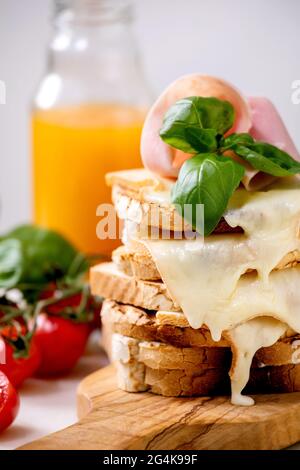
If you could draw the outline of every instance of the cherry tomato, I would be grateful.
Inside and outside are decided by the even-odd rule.
[[[49,315],[46,313],[41,313],[37,319],[37,328],[35,334],[35,341],[39,349],[41,356],[41,362],[36,375],[42,377],[62,375],[72,369],[84,351],[90,331],[91,331],[89,323],[77,323],[56,315]]]
[[[60,314],[61,311],[67,307],[78,307],[80,304],[82,298],[82,294],[78,293],[70,296],[64,299],[59,300],[51,305],[47,306],[47,312],[51,314]],[[41,299],[47,299],[53,297],[54,291],[52,290],[47,290],[42,293]]]
[[[19,397],[17,392],[7,377],[3,372],[0,372],[0,432],[7,428],[14,420],[18,412],[19,408]]]
[[[77,293],[66,298],[58,301],[51,305],[47,306],[46,312],[55,315],[59,315],[64,308],[71,307],[77,307],[80,305],[82,298],[82,293]],[[88,311],[92,313],[90,322],[89,323],[91,330],[101,327],[100,313],[102,302],[96,298],[90,296],[87,303],[87,307]],[[47,299],[53,297],[55,290],[54,288],[50,288],[44,291],[41,296],[41,299]]]
[[[4,339],[0,337],[0,350],[5,351],[5,364],[0,364],[0,369],[8,378],[12,384],[16,388],[20,387],[27,378],[32,377],[38,368],[40,364],[41,360],[41,356],[38,348],[35,342],[34,338],[31,343],[28,356],[24,358],[20,358],[16,359],[13,354],[13,349],[10,345],[6,343]]]

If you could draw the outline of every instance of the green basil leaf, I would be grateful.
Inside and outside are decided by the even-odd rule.
[[[176,102],[166,113],[163,120],[163,124],[160,130],[160,137],[168,144],[187,153],[195,154],[201,152],[212,152],[216,150],[218,146],[218,136],[223,134],[233,126],[235,114],[233,106],[228,102],[214,98],[206,98],[197,96],[185,98]]]
[[[160,135],[167,144],[186,153],[195,154],[202,152],[215,151],[217,148],[217,132],[213,129],[202,129],[196,126],[191,125],[179,122],[175,122],[170,129],[164,129]]]
[[[236,134],[238,133],[234,133],[232,134],[225,138],[223,137],[220,142],[220,146],[222,151],[228,150],[233,148],[232,147],[235,145],[243,145],[247,146],[253,144],[254,140],[249,133],[244,133]]]
[[[245,171],[243,167],[230,158],[217,155],[218,154],[199,154],[187,160],[180,169],[178,179],[173,188],[172,193],[172,202],[183,217],[201,234],[208,235],[214,230],[221,218],[228,204],[230,198],[235,190],[239,185]],[[204,204],[204,227],[197,226],[196,210],[190,211],[186,211],[184,205],[191,204],[195,210],[197,204]]]
[[[20,282],[28,284],[41,284],[66,278],[71,275],[74,280],[83,274],[88,268],[88,263],[84,256],[75,249],[67,240],[57,233],[53,231],[30,225],[25,225],[17,228],[8,233],[3,239],[6,240],[15,239],[21,244],[22,250],[22,263],[23,267]]]
[[[18,240],[14,239],[7,240],[0,240],[0,288],[8,289],[13,287],[17,285],[22,276],[23,268],[23,257],[21,244]]]
[[[261,142],[255,142],[247,145],[234,145],[231,147],[234,152],[245,160],[256,169],[271,175],[278,177],[284,177],[300,173],[300,163],[293,159],[289,154],[270,144]]]

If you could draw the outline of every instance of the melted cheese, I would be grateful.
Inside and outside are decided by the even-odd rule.
[[[240,393],[246,385],[249,379],[249,374],[252,361],[256,351],[262,347],[267,347],[272,345],[285,333],[287,326],[283,323],[272,318],[264,317],[259,317],[248,321],[230,330],[229,335],[235,348],[234,355],[234,364],[232,365],[231,380],[232,403],[236,405],[248,406],[254,404],[254,400],[250,397],[244,396]]]
[[[233,346],[235,369],[232,375],[233,402],[241,403],[241,392],[249,376],[249,370],[253,356],[260,347],[275,343],[284,331],[287,325],[300,333],[300,266],[280,271],[272,272],[280,260],[288,253],[294,250],[300,250],[299,228],[300,214],[300,183],[295,179],[291,179],[280,186],[274,186],[269,191],[252,193],[242,190],[236,191],[224,216],[228,224],[233,227],[238,226],[243,228],[244,234],[211,235],[203,240],[143,240],[155,261],[162,278],[176,303],[180,305],[192,328],[199,328],[204,324],[210,329],[213,339],[217,342],[224,331],[230,331]],[[252,318],[268,316],[279,320],[268,320],[258,318],[250,323]],[[253,338],[247,346],[247,334]],[[255,273],[244,274],[249,270],[255,270]]]
[[[296,267],[279,271],[273,271],[266,281],[258,277],[255,272],[246,274],[239,278],[234,271],[230,271],[230,266],[219,265],[217,270],[213,262],[211,267],[208,263],[203,267],[199,253],[189,250],[184,242],[185,249],[179,252],[172,247],[181,242],[147,241],[146,244],[152,253],[163,279],[172,297],[182,309],[190,324],[194,328],[199,328],[204,324],[209,328],[213,339],[219,341],[223,331],[228,330],[239,324],[257,316],[270,315],[287,323],[296,331],[300,330],[300,306],[300,265]],[[165,249],[162,245],[168,245],[169,249]]]

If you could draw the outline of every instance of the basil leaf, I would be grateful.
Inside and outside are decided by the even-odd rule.
[[[62,279],[66,279],[70,274],[74,280],[84,273],[88,268],[88,263],[84,256],[75,249],[69,242],[56,232],[31,225],[25,225],[17,228],[7,234],[3,239],[8,241],[12,239],[17,240],[20,244],[22,248],[22,274],[20,282],[30,285],[41,284]],[[68,272],[72,268],[71,274]]]
[[[284,177],[300,173],[300,163],[293,159],[289,154],[270,144],[261,142],[256,142],[246,145],[234,145],[231,147],[235,153],[244,159],[256,169],[277,177]]]
[[[173,188],[172,193],[172,202],[183,217],[192,225],[194,229],[205,235],[209,235],[215,228],[220,220],[228,204],[230,198],[235,190],[239,185],[245,171],[243,167],[230,158],[217,155],[217,154],[200,154],[187,160],[180,169],[178,179]],[[196,209],[196,204],[204,204],[204,227],[197,226]],[[187,203],[193,206],[194,211],[186,211],[184,207]]]
[[[217,132],[213,129],[202,129],[196,126],[189,125],[179,122],[175,122],[170,129],[162,128],[160,135],[163,140],[169,145],[186,153],[195,154],[202,152],[215,151],[217,148]]]
[[[8,240],[0,240],[0,288],[8,289],[14,287],[19,281],[22,275],[23,267],[23,258],[21,244],[18,240],[12,239]]]
[[[235,114],[233,107],[229,102],[213,98],[196,97],[190,97],[177,101],[174,105],[169,108],[164,117],[162,126],[160,130],[160,137],[168,144],[187,153],[195,154],[201,152],[212,152],[216,150],[218,146],[218,136],[223,134],[233,126]]]
[[[220,146],[222,151],[228,150],[233,148],[232,147],[235,145],[243,145],[247,146],[253,144],[254,140],[249,133],[244,133],[236,134],[238,133],[234,133],[232,134],[225,138],[223,137],[220,142]]]

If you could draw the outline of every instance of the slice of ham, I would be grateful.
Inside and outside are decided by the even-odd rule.
[[[164,115],[170,106],[180,99],[191,96],[214,97],[229,101],[234,107],[236,114],[236,118],[233,126],[230,132],[248,132],[251,126],[251,118],[250,109],[247,102],[235,88],[225,81],[214,77],[195,74],[182,77],[170,84],[164,92],[159,97],[150,110],[146,118],[143,129],[141,140],[141,153],[144,166],[151,171],[161,176],[175,178],[177,177],[181,165],[190,155],[175,149],[164,143],[160,138],[159,133]]]
[[[176,178],[182,164],[190,155],[170,147],[162,141],[159,135],[159,130],[162,124],[163,117],[170,106],[180,99],[190,96],[214,97],[229,101],[234,107],[236,114],[236,118],[233,126],[228,133],[237,132],[249,132],[255,139],[270,143],[284,150],[300,162],[300,156],[278,112],[272,103],[267,98],[251,97],[247,100],[240,94],[238,90],[228,83],[215,77],[194,74],[182,77],[171,84],[159,97],[150,110],[146,118],[141,139],[141,153],[144,165],[148,169],[161,176],[171,178]],[[240,158],[231,154],[230,156],[243,165],[246,170],[242,183],[249,190],[260,190],[274,181],[274,177],[254,169]]]
[[[249,97],[248,102],[251,110],[252,122],[250,133],[255,140],[266,142],[276,146],[288,153],[297,160],[300,161],[300,156],[277,110],[271,101],[264,97]],[[277,178],[256,170],[248,166],[243,182],[244,185],[247,189],[252,191],[261,189],[267,186]]]
[[[300,155],[291,138],[277,110],[273,104],[269,99],[262,97],[250,97],[248,100],[252,114],[252,126],[250,132],[253,137],[257,140],[267,142],[278,147],[288,153],[297,160],[300,161]]]

